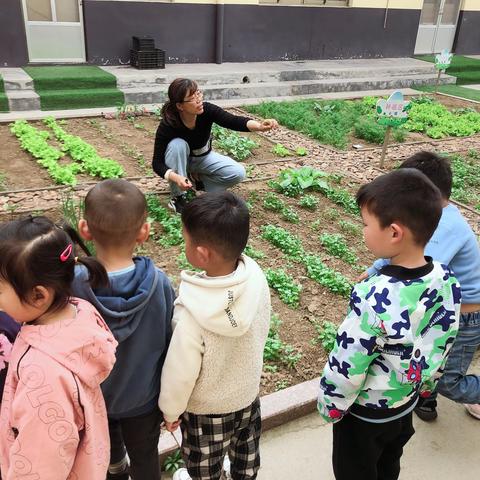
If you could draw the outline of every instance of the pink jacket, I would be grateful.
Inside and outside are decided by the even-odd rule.
[[[50,325],[23,325],[12,350],[0,415],[0,455],[2,480],[105,480],[110,455],[107,417],[100,384],[109,374],[115,362],[116,341],[101,317],[91,303],[75,298],[70,302],[77,307],[77,317],[62,320]]]

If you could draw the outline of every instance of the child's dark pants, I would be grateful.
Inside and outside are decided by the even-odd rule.
[[[399,419],[384,423],[372,423],[364,421],[348,413],[340,422],[333,424],[333,467],[336,480],[397,480],[400,472],[400,459],[403,453],[403,448],[415,432],[412,422],[412,411]]]
[[[111,445],[111,455],[110,464],[120,464],[124,458],[127,451],[130,459],[130,477],[134,480],[160,480],[160,467],[158,457],[158,445],[160,433],[160,425],[163,419],[160,411],[157,409],[147,414],[135,417],[118,419],[113,419],[109,418],[109,429]],[[124,472],[123,476],[120,474],[114,475],[109,474],[108,478],[115,479],[128,478]]]

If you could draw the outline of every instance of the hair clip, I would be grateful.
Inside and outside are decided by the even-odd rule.
[[[63,262],[67,261],[70,256],[72,252],[73,247],[72,244],[68,244],[68,245],[60,255],[60,260]]]

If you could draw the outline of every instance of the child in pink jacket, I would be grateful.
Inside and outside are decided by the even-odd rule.
[[[12,349],[0,415],[0,459],[3,480],[25,479],[54,480],[105,480],[109,459],[109,443],[106,410],[99,384],[107,377],[115,361],[116,342],[101,317],[90,303],[69,296],[76,260],[87,267],[92,285],[107,281],[107,275],[102,266],[92,258],[75,259],[72,241],[68,234],[45,217],[30,217],[5,224],[0,228],[0,307],[23,326]]]

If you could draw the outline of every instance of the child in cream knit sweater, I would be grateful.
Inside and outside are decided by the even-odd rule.
[[[183,433],[182,450],[188,472],[178,472],[177,478],[218,479],[221,474],[223,457],[229,453],[232,478],[255,479],[260,465],[259,442],[261,427],[260,403],[258,398],[264,347],[268,333],[271,307],[268,284],[262,271],[255,261],[242,254],[247,243],[249,232],[249,213],[246,203],[230,192],[211,192],[196,198],[186,206],[182,214],[183,229],[187,259],[194,266],[204,271],[198,273],[183,271],[173,319],[174,332],[163,369],[159,402],[168,430],[173,431],[180,425]]]

